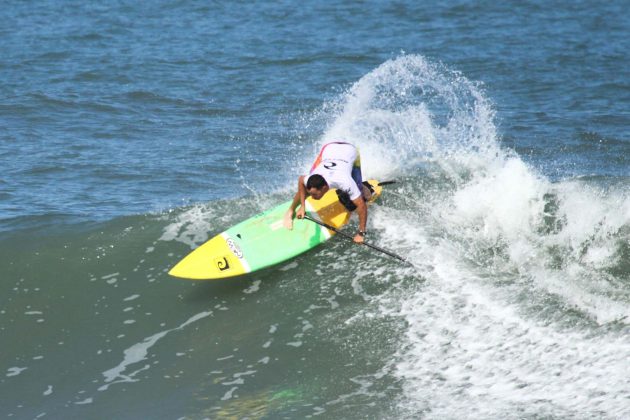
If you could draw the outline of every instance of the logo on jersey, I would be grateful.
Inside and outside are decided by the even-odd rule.
[[[323,164],[323,167],[329,170],[334,169],[337,165],[337,163],[333,162],[327,162]]]

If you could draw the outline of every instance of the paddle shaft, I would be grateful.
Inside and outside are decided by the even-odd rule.
[[[305,214],[304,218],[311,221],[332,231],[348,239],[353,240],[353,236],[341,231],[334,227],[325,223],[315,219]],[[391,252],[387,250],[377,246],[369,243],[363,242],[362,244],[377,251],[399,260],[409,265],[413,265],[411,262],[398,255]]]

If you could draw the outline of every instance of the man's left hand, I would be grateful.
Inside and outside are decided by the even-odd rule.
[[[353,239],[354,242],[358,244],[362,244],[364,241],[364,236],[360,235],[361,234],[356,234]]]

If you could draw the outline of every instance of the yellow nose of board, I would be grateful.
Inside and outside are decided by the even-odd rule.
[[[216,279],[230,277],[248,273],[243,261],[236,256],[228,244],[228,240],[222,235],[218,235],[198,248],[183,259],[169,271],[169,274],[175,277],[197,280],[213,278]]]

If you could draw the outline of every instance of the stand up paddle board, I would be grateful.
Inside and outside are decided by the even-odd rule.
[[[169,271],[170,275],[181,278],[199,280],[221,279],[245,274],[286,261],[326,241],[336,233],[332,230],[307,220],[294,219],[293,230],[288,230],[283,226],[283,217],[292,202],[288,201],[269,210],[248,219],[230,228],[211,239],[190,253]],[[335,189],[330,189],[319,201],[308,197],[306,201],[306,211],[309,216],[337,229],[348,223],[351,214],[339,201]],[[369,183],[374,191],[369,205],[380,196],[382,189],[377,180],[370,180]]]

